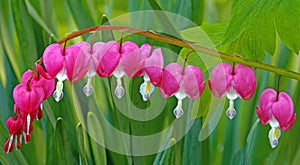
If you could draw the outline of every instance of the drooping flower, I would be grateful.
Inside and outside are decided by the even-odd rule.
[[[19,149],[20,149],[21,145],[22,134],[23,123],[24,123],[22,118],[18,117],[19,118],[9,117],[7,121],[6,120],[6,124],[10,133],[9,139],[6,142],[4,146],[4,149],[6,153],[8,153],[12,151],[14,146],[14,139],[16,142],[16,148]]]
[[[233,67],[228,63],[224,62],[224,63],[219,64],[214,67],[211,74],[211,80],[208,81],[208,84],[214,96],[219,98],[225,95],[226,95],[229,100],[230,100],[229,104],[229,108],[227,109],[226,114],[230,120],[234,118],[236,114],[236,110],[234,108],[234,100],[240,97],[244,100],[247,100],[251,98],[256,88],[256,77],[254,72],[252,68],[244,65],[238,64],[234,67]]]
[[[296,114],[294,114],[294,107],[293,102],[289,95],[285,92],[281,92],[277,93],[274,89],[268,88],[263,91],[260,97],[260,105],[256,107],[256,111],[258,116],[260,120],[260,123],[264,125],[266,124],[270,124],[271,128],[269,132],[269,140],[272,148],[274,148],[278,145],[278,141],[281,135],[281,130],[285,131],[290,129],[294,122],[296,118]]]
[[[34,74],[32,79],[31,80],[30,84],[32,85],[35,84],[43,88],[44,92],[44,100],[45,100],[51,96],[54,90],[55,86],[55,81],[52,79],[46,79],[42,76],[37,74]],[[32,70],[27,70],[29,71],[24,72],[22,76],[21,81],[22,84],[26,84],[32,73]]]
[[[102,54],[100,55],[99,60],[99,65],[97,69],[97,72],[100,77],[108,77],[112,75],[117,78],[117,87],[116,87],[114,92],[115,94],[119,99],[122,98],[125,93],[125,89],[123,88],[121,78],[126,75],[131,78],[135,76],[136,70],[138,65],[140,61],[140,51],[138,45],[133,42],[129,41],[125,42],[120,46],[118,42],[114,41],[111,41],[106,43],[106,51]]]
[[[152,47],[148,44],[144,44],[140,47],[141,59],[141,60],[137,70],[138,70],[137,75],[139,76],[143,76],[144,82],[141,84],[140,89],[140,94],[141,94],[144,101],[147,101],[150,97],[154,90],[154,86],[158,85],[160,82],[162,76],[164,61],[162,53],[161,48],[159,48],[152,50]]]
[[[76,68],[82,69],[83,74],[87,76],[88,77],[87,84],[84,86],[83,91],[84,92],[86,96],[90,96],[94,92],[93,88],[91,84],[92,78],[96,75],[98,66],[99,66],[99,59],[101,55],[102,54],[106,51],[105,48],[106,43],[102,42],[96,42],[95,44],[91,45],[90,43],[86,42],[80,42],[76,44],[81,49],[76,63]],[[77,63],[84,65],[81,67],[77,67]]]
[[[51,79],[55,77],[59,80],[58,81],[56,85],[56,89],[53,95],[54,98],[57,102],[61,100],[63,96],[63,84],[62,82],[67,79],[70,81],[76,81],[80,79],[84,76],[83,72],[85,71],[78,68],[82,65],[77,64],[76,70],[74,70],[75,62],[78,61],[77,58],[80,51],[79,47],[75,45],[68,46],[68,47],[64,49],[60,44],[55,43],[48,46],[45,50],[43,54],[43,62],[46,69],[50,76]],[[38,68],[39,72],[42,70]]]
[[[19,84],[14,88],[13,92],[13,96],[15,103],[15,109],[20,109],[20,114],[16,114],[21,116],[25,122],[26,124],[26,133],[29,134],[29,130],[33,120],[37,117],[37,113],[39,108],[41,104],[44,99],[44,89],[36,84],[31,85],[23,84]]]
[[[188,65],[183,71],[183,69],[181,65],[177,63],[170,63],[164,68],[161,81],[160,84],[160,90],[163,97],[167,98],[174,95],[178,99],[178,103],[176,107],[173,112],[176,118],[180,118],[184,113],[183,109],[182,108],[182,100],[187,96],[191,99],[197,99],[202,93],[205,87],[205,82],[204,82],[201,70],[197,67],[192,65]]]
[[[51,96],[53,92],[55,87],[55,83],[54,79],[47,79],[42,76],[38,74],[33,74],[33,76],[30,82],[30,85],[32,85],[34,84],[43,88],[44,94],[44,99],[42,100],[45,100]],[[22,84],[26,84],[32,73],[32,72],[33,71],[29,70],[25,72],[24,72],[22,76],[21,81]],[[34,117],[37,118],[39,121],[42,117],[42,105],[41,103],[37,110],[37,115]],[[47,74],[46,72],[45,74]]]

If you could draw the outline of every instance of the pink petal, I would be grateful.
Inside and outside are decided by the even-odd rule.
[[[274,89],[268,88],[261,93],[260,100],[260,105],[258,110],[257,108],[258,116],[262,123],[267,123],[270,119],[271,121],[272,115],[272,106],[276,100],[277,93]]]
[[[263,125],[267,124],[269,122],[270,118],[266,118],[263,114],[262,110],[261,110],[260,106],[257,106],[256,108],[256,112],[258,116],[259,120],[260,118],[260,123]]]
[[[140,48],[141,58],[144,59],[151,57],[150,56],[151,50],[152,48],[150,47],[152,46],[147,43],[144,43]]]
[[[180,83],[182,79],[182,67],[180,64],[176,63],[170,63],[164,68],[160,85],[160,90],[162,94],[163,97],[170,97],[180,89]]]
[[[74,45],[70,45],[72,46],[68,46],[65,51],[65,65],[66,71],[68,78],[69,81],[75,81],[80,79],[85,75],[81,73],[80,74],[84,62],[83,58],[82,60],[77,60],[77,58],[79,54],[81,49],[78,46]]]
[[[119,52],[119,46],[118,42],[114,41],[109,41],[111,42],[107,42],[105,45],[106,48],[104,48],[105,50],[102,55],[101,53],[99,56],[99,65],[97,69],[97,74],[101,77],[109,77],[115,69],[119,63],[121,56]]]
[[[48,98],[52,95],[53,92],[55,87],[55,83],[54,79],[45,79],[43,76],[35,74],[34,75],[31,81],[30,85],[34,85],[35,84],[43,88],[44,92],[44,100]],[[33,71],[29,70],[25,72],[24,72],[22,76],[21,82],[24,84],[26,84],[27,81],[32,73],[32,72]]]
[[[22,74],[21,81],[22,84],[26,84],[28,79],[29,79],[32,72],[32,70],[28,70]],[[35,83],[35,80],[37,76],[38,75],[34,74],[34,77],[32,81],[31,80],[31,84]]]
[[[99,65],[99,61],[102,57],[105,51],[106,53],[107,49],[106,43],[102,42],[96,42],[93,46],[93,50],[92,55],[90,61],[90,68],[91,68],[96,72]]]
[[[222,97],[225,94],[232,83],[232,77],[233,79],[232,72],[232,66],[229,64],[225,62],[220,64],[219,64],[214,67],[211,74],[211,80],[208,81],[208,84],[214,96],[220,98],[218,97]]]
[[[78,46],[80,49],[80,50],[76,59],[75,65],[74,68],[74,73],[76,73],[81,76],[78,77],[80,77],[88,72],[90,66],[90,62],[92,49],[91,44],[87,42],[79,42],[74,45]],[[76,81],[78,79],[77,77]]]
[[[18,117],[20,118],[9,117],[6,122],[6,124],[11,135],[14,135],[18,133],[22,130],[23,126],[23,122],[24,123],[22,118]]]
[[[40,105],[44,99],[44,92],[42,87],[35,85],[30,86],[30,90],[28,90],[28,88],[26,84],[20,84],[16,86],[13,91],[13,97],[16,105],[23,111],[28,114],[33,111],[37,109]]]
[[[39,64],[36,64],[36,68],[40,75],[44,77],[45,79],[50,80],[48,79],[53,79],[57,76],[55,75],[56,76],[51,76],[47,73],[45,72],[43,67]]]
[[[144,72],[144,68],[145,60],[150,56],[151,50],[151,46],[147,43],[143,44],[140,48],[140,61],[136,69],[136,73],[133,76],[133,77],[138,76],[142,76]]]
[[[247,100],[251,98],[256,88],[256,77],[254,72],[252,68],[250,67],[239,64],[237,64],[234,69],[234,77],[233,79],[234,83],[234,88],[237,92],[242,98],[242,99]]]
[[[63,49],[61,45],[56,43],[48,46],[45,50],[43,54],[43,62],[45,67],[47,71],[50,75],[50,76],[55,77],[59,71],[61,71],[63,67],[64,57],[62,53],[63,53]]]
[[[145,59],[145,63],[144,64],[143,69],[147,74],[149,76],[150,80],[153,85],[158,85],[161,79],[163,70],[164,61],[162,53],[161,48],[158,48],[153,50],[151,55],[149,58]]]
[[[137,69],[138,65],[140,62],[141,61],[140,50],[136,43],[129,41],[122,43],[122,47],[121,51],[122,51],[120,63],[121,67],[128,77],[133,77],[136,72],[138,71]]]
[[[281,128],[288,129],[288,125],[290,125],[291,127],[290,122],[294,115],[294,105],[292,100],[288,94],[284,92],[280,92],[278,96],[278,101],[275,102],[272,106],[272,112],[275,118],[279,123]]]
[[[201,70],[198,67],[190,65],[185,68],[183,79],[183,85],[184,93],[186,93],[190,99],[195,99],[199,98],[199,97],[203,91],[205,86],[205,82],[204,82]]]

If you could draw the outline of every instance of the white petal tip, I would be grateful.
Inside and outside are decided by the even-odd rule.
[[[124,96],[125,92],[125,89],[121,86],[117,86],[114,92],[118,99],[120,99]]]
[[[233,108],[233,110],[229,109],[226,111],[226,116],[231,120],[236,116],[236,112]]]
[[[87,97],[88,97],[94,93],[94,90],[92,86],[86,86],[88,85],[84,86],[83,91]]]
[[[140,93],[143,99],[143,101],[147,101],[151,98],[150,97],[154,90],[154,86],[152,85],[150,81],[143,81],[145,82],[141,84],[140,89]]]
[[[278,139],[275,139],[271,141],[270,142],[272,149],[276,147],[278,144]]]
[[[63,93],[61,92],[55,91],[53,94],[53,96],[56,102],[59,102],[63,97]]]
[[[173,112],[173,113],[176,118],[177,119],[178,119],[184,115],[184,111],[181,109],[175,109]]]
[[[226,112],[226,116],[231,120],[236,116],[236,110],[234,108],[234,101],[232,100],[230,100],[229,105],[229,107]]]

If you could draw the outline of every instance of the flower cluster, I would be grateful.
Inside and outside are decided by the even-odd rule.
[[[30,141],[31,137],[31,133],[33,129],[32,123],[34,119],[40,120],[42,117],[42,102],[51,96],[55,87],[55,83],[53,79],[48,80],[38,74],[35,74],[33,71],[29,70],[22,75],[22,79],[20,84],[15,87],[13,91],[13,96],[15,104],[14,107],[14,112],[15,116],[8,118],[6,124],[9,130],[10,134],[9,138],[5,144],[4,148],[7,153],[12,152],[14,145],[15,140],[16,148],[20,149],[22,140],[26,143]]]
[[[176,118],[180,118],[184,113],[182,106],[182,101],[187,97],[193,100],[199,98],[205,87],[205,82],[201,70],[197,67],[192,65],[182,66],[177,63],[173,63],[167,64],[164,68],[164,60],[161,48],[156,48],[146,43],[139,47],[136,43],[129,41],[124,42],[111,41],[107,42],[97,42],[92,44],[88,42],[80,42],[67,47],[56,43],[49,45],[45,50],[42,58],[44,67],[38,63],[33,71],[27,71],[23,74],[21,83],[14,88],[13,95],[15,103],[14,110],[15,116],[8,119],[6,123],[10,133],[9,139],[7,141],[4,148],[7,153],[11,152],[14,146],[14,140],[18,150],[21,146],[22,139],[27,143],[31,139],[30,135],[33,129],[32,123],[34,119],[42,119],[42,102],[52,95],[58,103],[63,97],[63,81],[67,80],[71,82],[76,82],[86,76],[87,82],[83,89],[83,91],[87,97],[93,94],[92,78],[97,75],[102,78],[114,76],[117,82],[114,91],[115,96],[120,99],[124,96],[125,90],[122,84],[122,78],[125,76],[132,78],[138,76],[142,76],[144,81],[140,86],[140,93],[144,101],[148,101],[156,86],[160,89],[161,95],[165,98],[175,96],[178,101],[177,105],[173,112]],[[212,69],[211,78],[208,82],[209,87],[213,95],[218,98],[226,95],[229,100],[229,107],[226,113],[229,119],[234,119],[236,112],[233,101],[239,97],[246,101],[251,98],[256,88],[256,77],[253,68],[239,64],[232,66],[228,63],[224,62],[216,66]],[[270,124],[272,128],[269,134],[270,142],[273,148],[277,145],[280,134],[279,128],[283,130],[288,130],[294,122],[296,117],[293,113],[293,102],[285,92],[277,93],[270,88],[261,94],[260,105],[256,110],[262,124]],[[54,77],[58,80],[55,88],[55,84]]]

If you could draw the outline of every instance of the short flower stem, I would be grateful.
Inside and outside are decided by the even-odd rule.
[[[36,68],[34,68],[30,76],[26,82],[26,84],[29,91],[30,89],[30,83],[36,71]],[[43,60],[42,57],[35,63],[42,64]]]
[[[280,92],[280,83],[281,75],[279,75],[278,78],[277,90],[277,94],[276,101],[278,101],[278,97]]]
[[[70,33],[68,36],[57,42],[57,43],[61,44],[69,40],[74,38],[92,31],[109,30],[118,30],[124,32],[129,32],[138,34],[147,37],[151,38],[155,40],[171,44],[178,46],[187,48],[192,49],[195,51],[203,53],[209,55],[221,58],[221,59],[226,60],[237,63],[253,67],[253,68],[265,70],[281,75],[287,77],[298,80],[300,80],[300,73],[299,73],[289,70],[275,66],[251,60],[249,60],[239,56],[234,56],[212,49],[180,40],[166,36],[148,31],[141,30],[133,28],[121,26],[105,25],[101,26],[95,26],[84,29]]]
[[[184,68],[186,67],[186,63],[188,59],[188,58],[190,55],[191,54],[194,52],[196,52],[192,50],[188,52],[184,58],[183,71],[184,73]],[[183,73],[182,72],[182,74],[183,74]]]

